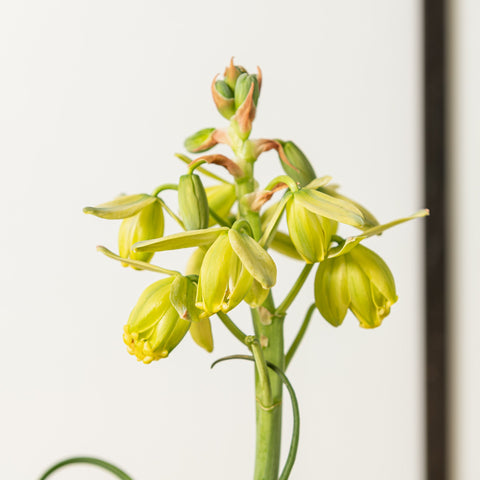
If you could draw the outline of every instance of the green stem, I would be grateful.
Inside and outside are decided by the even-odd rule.
[[[256,455],[254,480],[278,480],[280,457],[282,417],[282,379],[273,372],[267,372],[271,390],[271,405],[266,407],[257,399],[256,404]],[[229,132],[232,148],[236,156],[236,160],[244,173],[243,177],[235,179],[238,204],[238,217],[250,223],[254,240],[259,241],[262,233],[259,213],[251,210],[249,203],[244,201],[244,196],[255,191],[254,164],[256,159],[253,155],[247,140],[243,141],[236,133],[235,128],[230,128]],[[283,316],[273,316],[265,308],[260,316],[259,308],[251,309],[255,332],[265,362],[270,362],[283,372],[284,365]],[[261,399],[264,392],[264,386],[260,376],[256,370],[255,381],[256,398]],[[264,311],[268,314],[263,315]]]
[[[272,408],[272,394],[268,369],[262,350],[257,338],[253,336],[247,337],[247,344],[250,345],[254,358],[261,390],[257,396],[257,402],[259,402],[262,408],[267,409]]]
[[[226,327],[243,345],[247,345],[246,341],[247,335],[240,329],[237,326],[230,318],[228,315],[221,311],[218,311],[217,315]]]
[[[201,167],[199,167],[195,169],[197,170],[206,176],[226,184],[230,184],[232,183],[223,178]],[[191,164],[191,159],[184,155],[178,153],[174,155],[182,161],[187,164]]]
[[[307,329],[316,306],[313,303],[309,308],[304,319],[300,328],[286,355],[285,360],[285,370],[287,369],[301,342],[305,334]]]
[[[305,264],[305,265],[302,271],[294,284],[282,303],[278,307],[275,313],[276,315],[283,316],[285,315],[287,310],[294,300],[303,286],[309,274],[313,267],[313,264]]]
[[[90,457],[72,457],[74,458],[69,458],[57,463],[50,468],[41,476],[39,480],[44,480],[57,470],[65,466],[72,464],[88,464],[95,465],[108,471],[115,475],[122,480],[132,480],[132,478],[123,471],[117,467],[108,462],[96,458]]]
[[[257,424],[256,445],[255,480],[277,480],[279,471],[282,423],[282,380],[273,372],[269,372],[272,401],[271,407],[267,408],[258,401],[256,403],[256,416]],[[283,372],[284,369],[283,317],[268,315],[268,321],[261,317],[258,309],[251,309],[252,317],[256,335],[263,347],[263,354],[265,361],[274,365]],[[262,385],[257,373],[256,378],[256,396],[260,398],[262,391]]]
[[[156,196],[163,191],[168,190],[178,190],[178,185],[176,184],[164,184],[159,186],[152,192],[152,196]]]
[[[283,371],[273,364],[266,361],[266,365],[276,373],[285,385],[290,396],[291,400],[293,415],[293,422],[292,437],[288,455],[282,472],[278,480],[287,480],[289,477],[294,464],[298,448],[300,424],[300,419],[299,408],[297,398],[293,387]],[[217,360],[210,366],[212,368],[219,363],[229,360],[238,359],[251,361],[255,361],[254,357],[243,355],[233,355],[224,357]]]

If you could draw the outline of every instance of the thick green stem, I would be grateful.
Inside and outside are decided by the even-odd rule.
[[[264,406],[257,398],[256,409],[256,422],[257,426],[256,445],[256,456],[254,480],[277,480],[279,471],[282,421],[282,381],[274,372],[269,372],[272,400],[272,406]],[[252,309],[252,316],[256,335],[263,347],[263,354],[266,362],[270,362],[283,371],[284,363],[283,317],[272,317],[270,314],[261,316],[258,309]],[[258,396],[262,389],[260,380],[256,374],[256,391]]]
[[[272,371],[267,372],[270,385],[269,393],[271,400],[270,405],[265,405],[265,379],[261,379],[256,370],[255,379],[256,403],[256,456],[254,480],[278,480],[280,459],[282,416],[282,379]],[[230,133],[233,151],[236,155],[236,160],[243,172],[243,177],[235,179],[239,210],[239,218],[247,220],[251,227],[254,239],[258,241],[261,237],[261,227],[259,213],[251,210],[245,196],[255,191],[254,168],[255,159],[248,147],[248,141],[243,141],[236,135],[235,130],[231,128]],[[255,333],[265,362],[269,362],[284,371],[284,346],[283,325],[284,315],[273,316],[266,308],[256,308],[251,310]]]

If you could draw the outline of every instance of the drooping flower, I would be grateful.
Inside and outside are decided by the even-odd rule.
[[[190,327],[191,322],[181,317],[170,299],[173,284],[177,277],[172,276],[153,283],[143,292],[131,313],[127,323],[124,328],[123,338],[129,353],[136,356],[138,360],[146,364],[167,357],[182,339]]]
[[[363,328],[373,328],[378,327],[389,313],[391,307],[398,299],[395,288],[394,278],[386,263],[373,251],[361,245],[355,245],[348,253],[327,259],[320,263],[315,279],[315,302],[318,309],[324,318],[335,327],[341,325],[349,308],[356,317]]]

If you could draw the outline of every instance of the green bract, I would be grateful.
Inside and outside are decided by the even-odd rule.
[[[158,281],[151,285],[143,292],[131,313],[127,323],[124,328],[124,341],[130,354],[136,356],[138,360],[146,364],[167,357],[182,339],[190,327],[190,322],[181,318],[170,300],[171,288],[176,277],[169,277]]]
[[[361,245],[356,245],[349,253],[326,260],[319,265],[315,280],[315,303],[323,317],[330,323],[335,326],[341,325],[349,308],[357,318],[362,328],[373,328],[378,327],[389,313],[391,307],[397,300],[393,275],[383,260],[376,253]]]

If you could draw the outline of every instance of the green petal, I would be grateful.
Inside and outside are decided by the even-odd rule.
[[[225,227],[215,227],[217,228],[212,228],[183,232],[164,237],[162,238],[139,242],[133,245],[132,250],[135,252],[154,252],[201,246],[207,246],[213,243],[222,232],[225,232],[229,229]]]
[[[230,245],[227,233],[222,233],[215,241],[208,250],[205,255],[200,271],[198,288],[201,289],[201,296],[203,303],[203,308],[209,315],[213,314],[222,309],[229,282],[230,272],[233,260],[235,260],[233,251]]]
[[[143,332],[153,327],[163,316],[171,306],[169,298],[171,285],[174,279],[172,276],[167,278],[160,280],[147,287],[141,295],[130,315],[127,323],[131,332]]]
[[[290,238],[297,251],[306,263],[314,263],[323,261],[328,245],[324,228],[324,222],[330,221],[305,208],[301,203],[296,201],[297,198],[295,194],[287,204],[287,212],[286,217]]]
[[[272,242],[271,240],[270,248],[282,254],[294,259],[298,260],[302,260],[302,258],[297,251],[294,246],[289,236],[282,232],[277,231],[274,236]]]
[[[147,252],[135,253],[131,251],[132,245],[140,241],[157,238],[162,236],[164,231],[164,219],[163,210],[161,204],[157,201],[144,208],[134,216],[124,219],[121,224],[118,237],[119,255],[122,257],[145,262],[149,262],[153,256],[153,252]],[[125,262],[124,266],[128,266]]]
[[[327,194],[339,199],[344,200],[356,206],[362,214],[363,218],[365,222],[365,228],[370,228],[379,225],[378,221],[372,213],[367,209],[357,202],[347,197],[336,192],[334,188],[323,187],[319,190]]]
[[[156,201],[156,197],[145,194],[137,194],[135,195],[127,195],[121,196],[112,201],[93,207],[84,207],[83,212],[88,214],[92,214],[98,217],[106,219],[124,219],[133,216],[145,207]]]
[[[409,216],[381,225],[370,228],[366,230],[361,234],[357,236],[348,237],[343,244],[340,245],[329,250],[328,258],[331,258],[348,253],[363,240],[372,236],[380,234],[386,230],[400,224],[417,218],[421,218],[429,215],[429,209],[423,209]]]
[[[277,272],[275,263],[268,253],[252,238],[245,234],[232,229],[228,232],[230,243],[234,251],[250,274],[265,288],[270,288],[275,285]]]
[[[192,324],[190,321],[182,319],[177,317],[177,320],[174,328],[164,345],[165,350],[170,353],[180,342],[184,337],[187,332],[190,328]]]
[[[190,329],[190,333],[195,343],[206,350],[208,352],[213,352],[213,339],[211,327],[211,323],[209,318],[202,318],[197,322],[191,323]]]
[[[327,260],[320,263],[316,274],[314,287],[315,299],[315,303],[322,316],[333,326],[338,326],[342,324],[347,312],[350,302],[350,297],[347,274],[347,267],[345,259],[343,257],[333,260]]]
[[[314,190],[318,188],[322,187],[327,184],[332,180],[332,176],[322,176],[324,177],[316,178],[309,183],[303,188],[307,189],[311,189]]]
[[[234,308],[244,299],[247,294],[251,289],[254,280],[250,272],[245,268],[237,257],[235,260],[239,265],[239,273],[230,278],[230,289],[231,291],[227,303],[226,308],[222,309],[225,313]]]
[[[321,216],[329,218],[338,222],[358,227],[363,227],[364,221],[361,212],[352,204],[344,200],[338,199],[315,190],[303,189],[294,193],[295,200],[302,204],[308,210]]]
[[[264,289],[260,283],[256,280],[253,280],[253,282],[245,297],[245,301],[253,308],[259,307],[263,304],[267,297],[270,289]]]
[[[371,282],[388,301],[392,304],[396,302],[398,298],[396,294],[395,283],[393,275],[388,267],[381,257],[371,250],[361,245],[359,245],[350,252],[351,258],[357,263]]]
[[[378,327],[381,323],[383,318],[379,317],[378,310],[373,300],[372,295],[371,283],[363,271],[354,261],[349,259],[349,257],[345,257],[347,262],[347,270],[349,289],[351,300],[350,308],[359,321],[362,328],[373,328]]]
[[[179,274],[175,279],[172,284],[170,296],[170,301],[178,313],[181,318],[190,321],[198,321],[201,312],[195,307],[196,291],[196,287],[190,279]]]

